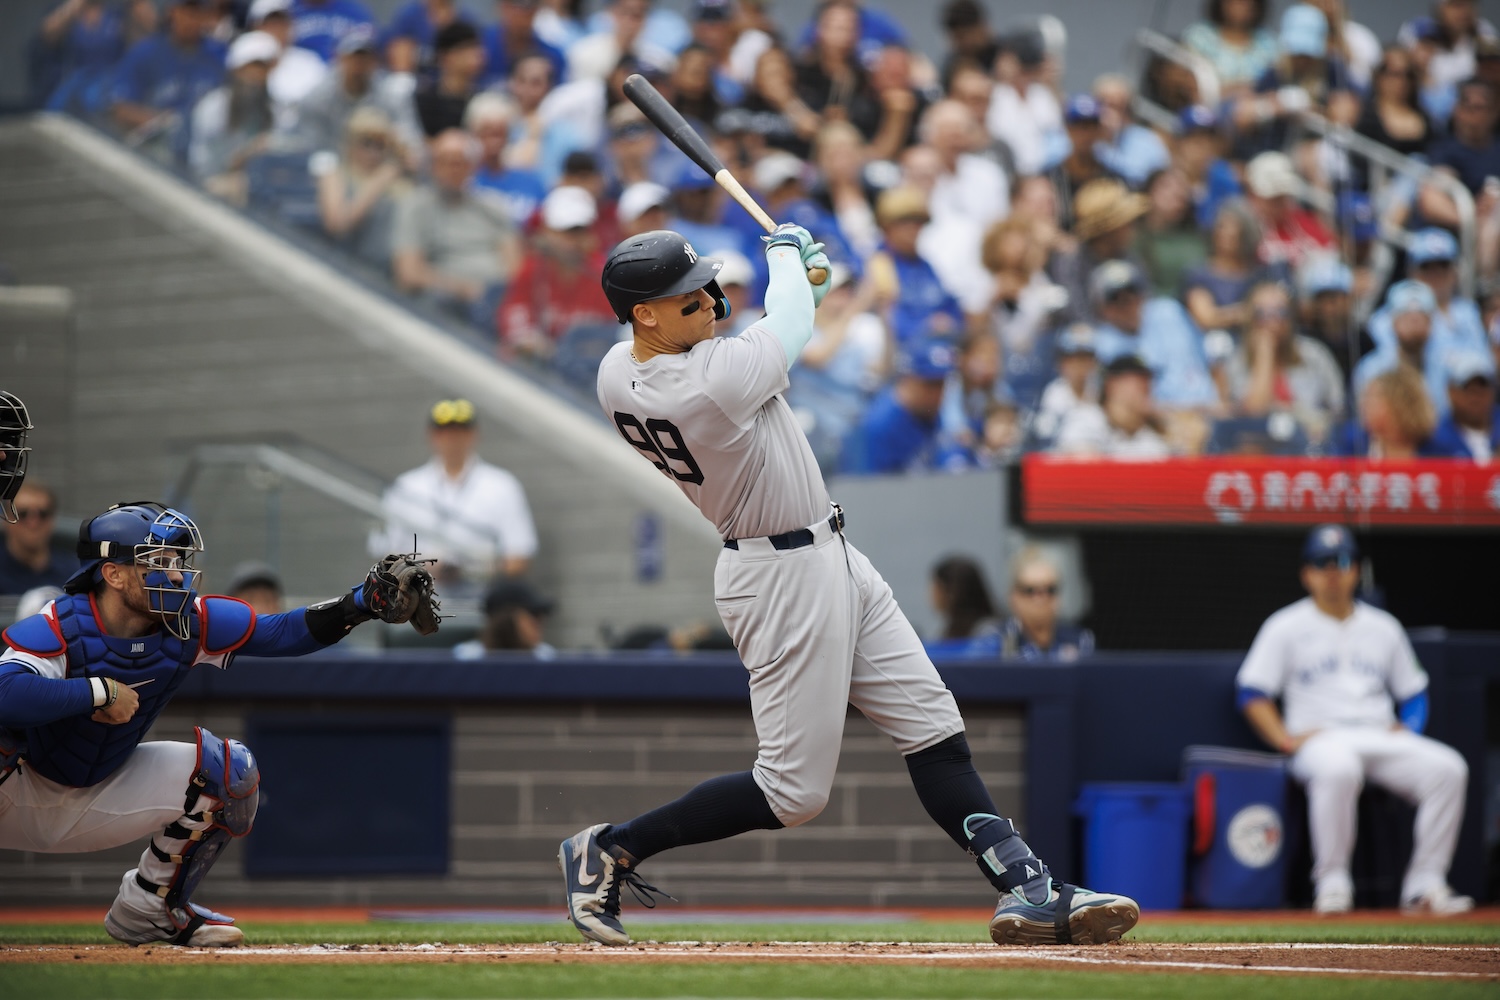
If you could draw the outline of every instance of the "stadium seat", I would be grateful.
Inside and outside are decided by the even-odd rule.
[[[269,214],[291,224],[307,228],[317,228],[320,223],[316,183],[308,169],[308,153],[303,152],[271,152],[250,159],[246,166],[249,205],[252,209]]]

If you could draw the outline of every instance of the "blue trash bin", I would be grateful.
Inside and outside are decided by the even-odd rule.
[[[1212,746],[1189,746],[1183,751],[1183,778],[1192,791],[1194,816],[1193,857],[1190,867],[1191,896],[1196,905],[1216,909],[1256,909],[1279,908],[1283,905],[1287,854],[1285,848],[1286,758],[1276,754]]]
[[[1084,884],[1094,891],[1128,894],[1147,910],[1173,910],[1181,907],[1185,893],[1190,804],[1186,788],[1178,783],[1100,783],[1084,785],[1075,805],[1075,813],[1084,819]]]

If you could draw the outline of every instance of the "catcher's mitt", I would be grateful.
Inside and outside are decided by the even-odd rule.
[[[438,631],[441,614],[432,576],[426,567],[437,560],[421,559],[416,552],[408,554],[389,554],[373,566],[361,588],[361,602],[382,621],[395,624],[409,622],[419,634],[430,635]]]

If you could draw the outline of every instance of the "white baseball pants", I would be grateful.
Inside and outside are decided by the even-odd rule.
[[[1352,886],[1350,863],[1354,846],[1358,796],[1366,780],[1386,789],[1417,806],[1412,856],[1403,881],[1401,900],[1413,899],[1445,883],[1463,818],[1468,769],[1462,755],[1446,745],[1408,730],[1367,726],[1330,728],[1317,732],[1291,757],[1291,774],[1306,787],[1314,862],[1313,879],[1318,887]]]
[[[921,750],[963,731],[964,723],[956,705],[886,583],[864,555],[825,522],[812,526],[813,545],[779,551],[763,538],[741,539],[738,550],[723,549],[715,569],[715,599],[719,614],[749,672],[750,693],[759,746],[753,774],[774,813],[787,827],[799,825],[817,816],[828,802],[840,752],[847,707],[852,703],[906,755]]]

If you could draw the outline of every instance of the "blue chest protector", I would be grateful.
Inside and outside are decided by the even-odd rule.
[[[254,630],[255,614],[243,601],[226,597],[201,597],[187,640],[179,639],[163,629],[143,637],[119,638],[102,634],[89,595],[68,595],[57,598],[52,609],[56,625],[44,615],[33,616],[5,630],[6,644],[38,656],[51,657],[66,653],[68,678],[102,677],[135,687],[140,707],[130,720],[117,726],[93,721],[87,713],[25,729],[22,734],[26,766],[45,778],[69,787],[90,787],[110,776],[127,760],[201,655],[230,654],[247,640]]]

